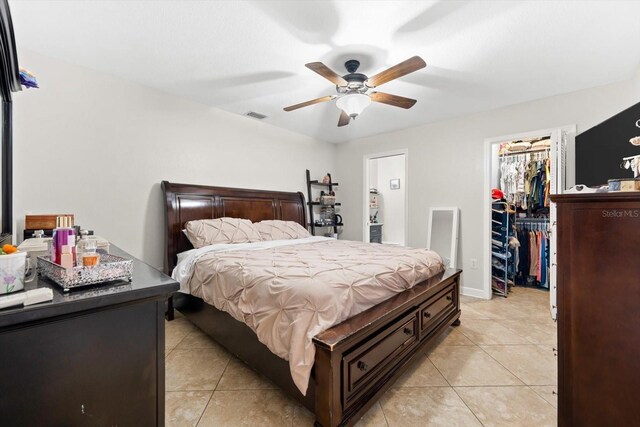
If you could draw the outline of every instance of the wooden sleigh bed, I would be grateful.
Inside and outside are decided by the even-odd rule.
[[[406,370],[421,350],[431,343],[451,325],[460,325],[459,287],[461,270],[449,269],[315,336],[313,341],[316,348],[315,363],[306,396],[302,395],[291,378],[288,362],[272,353],[256,336],[248,326],[194,296],[177,292],[170,304],[170,319],[174,306],[188,319],[236,356],[279,386],[289,395],[316,414],[316,426],[329,427],[353,425]],[[303,193],[295,193],[215,187],[172,183],[163,180],[162,185],[166,201],[166,243],[164,269],[170,275],[177,262],[177,254],[193,248],[183,232],[185,223],[192,220],[225,217],[245,218],[255,222],[268,219],[295,221],[306,227],[305,202]]]

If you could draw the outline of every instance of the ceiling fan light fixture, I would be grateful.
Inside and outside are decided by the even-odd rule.
[[[337,99],[336,104],[337,107],[342,110],[348,115],[353,118],[357,117],[371,102],[369,95],[358,93],[350,93],[352,94],[347,94]]]

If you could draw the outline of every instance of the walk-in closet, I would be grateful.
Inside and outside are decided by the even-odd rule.
[[[538,289],[542,292],[549,292],[551,316],[555,318],[555,234],[555,207],[549,196],[564,190],[564,156],[567,131],[556,130],[523,136],[489,140],[490,166],[490,217],[490,231],[490,286],[494,297],[507,297],[514,287],[525,287]]]

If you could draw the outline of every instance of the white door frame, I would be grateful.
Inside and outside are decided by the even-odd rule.
[[[369,211],[369,160],[400,155],[404,155],[405,162],[404,169],[404,175],[403,182],[401,182],[401,190],[404,191],[405,196],[404,241],[404,245],[408,245],[408,208],[409,204],[408,177],[408,151],[407,147],[402,149],[397,149],[379,153],[367,154],[363,156],[364,185],[363,186],[363,242],[370,242]]]
[[[552,135],[553,132],[560,130],[575,135],[577,129],[576,125],[567,125],[558,127],[540,130],[489,138],[485,138],[484,156],[483,213],[483,231],[484,235],[483,244],[483,267],[484,271],[483,278],[483,297],[486,299],[492,299],[491,278],[491,205],[490,196],[491,192],[492,154],[492,147],[496,144],[502,143],[507,141],[538,137],[545,135]]]

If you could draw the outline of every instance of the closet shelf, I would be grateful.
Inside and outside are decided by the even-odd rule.
[[[331,204],[328,204],[320,202],[310,201],[312,202],[308,202],[309,205],[314,206],[341,206],[341,203],[339,202]]]
[[[505,260],[511,258],[511,254],[507,252],[506,254],[492,251],[492,256]]]
[[[317,180],[312,180],[308,182],[311,185],[321,186],[328,187],[337,186],[340,184],[332,182],[328,183],[324,183]]]
[[[505,266],[500,265],[492,264],[492,268],[495,268],[506,272],[507,271]]]
[[[492,239],[492,245],[502,248],[505,246],[505,243],[497,240],[496,239]]]

